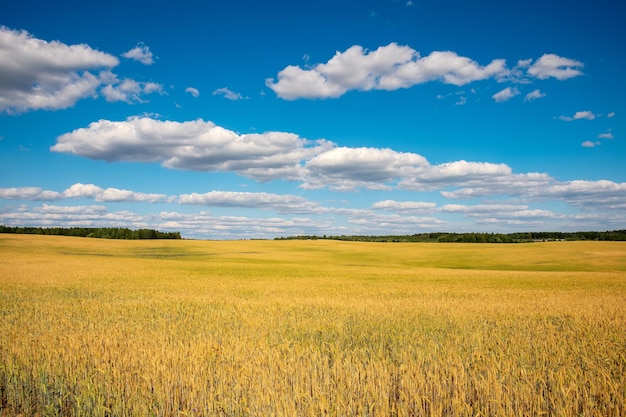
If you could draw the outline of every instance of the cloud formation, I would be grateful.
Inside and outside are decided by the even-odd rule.
[[[291,65],[280,71],[275,78],[266,78],[266,86],[273,90],[278,96],[286,100],[326,98],[337,98],[352,90],[368,91],[373,90],[395,90],[433,81],[460,86],[473,82],[490,78],[501,80],[518,80],[526,76],[543,79],[552,77],[561,80],[581,75],[583,63],[551,54],[544,55],[531,65],[532,60],[520,61],[513,70],[506,69],[505,59],[494,59],[484,67],[468,57],[460,56],[451,51],[434,51],[425,56],[407,46],[390,43],[371,52],[356,44],[343,52],[337,52],[328,62],[305,68]]]
[[[212,192],[201,194],[196,193],[188,194],[184,194],[179,197],[179,204],[188,204],[219,207],[235,207],[255,209],[270,209],[283,214],[291,213],[304,214],[319,214],[326,211],[316,203],[311,202],[302,197],[291,195],[284,195],[265,193],[237,192],[211,191]]]
[[[394,90],[436,80],[459,86],[475,81],[492,77],[504,70],[505,60],[494,60],[484,67],[469,58],[460,56],[450,51],[436,51],[422,58],[418,52],[407,46],[401,46],[395,43],[391,43],[369,52],[360,46],[353,46],[345,51],[336,53],[334,57],[325,64],[319,64],[310,69],[305,69],[295,66],[289,66],[278,73],[277,80],[267,79],[265,84],[280,97],[289,100],[301,98],[336,98],[351,90]]]
[[[52,151],[72,154],[94,159],[113,161],[159,162],[167,168],[202,171],[222,171],[233,172],[260,181],[269,181],[277,178],[295,180],[301,176],[301,162],[331,146],[326,140],[309,141],[291,133],[271,132],[248,134],[241,135],[207,121],[199,120],[184,122],[161,121],[145,117],[133,117],[121,122],[102,120],[92,123],[88,127],[75,130],[59,137],[56,145],[50,147]]]
[[[589,111],[577,111],[572,117],[566,116],[562,116],[564,115],[557,117],[561,120],[565,121],[584,120],[593,120],[597,117],[593,112]]]
[[[148,46],[140,42],[137,46],[126,52],[121,55],[125,58],[135,60],[145,65],[150,65],[154,63],[153,55]]]
[[[138,202],[149,203],[172,202],[174,197],[163,195],[165,194],[149,194],[114,188],[108,188],[104,189],[93,184],[88,184],[76,183],[71,186],[62,192],[46,190],[36,187],[0,188],[0,199],[37,201],[41,200],[46,201],[81,198],[91,198],[98,202]]]
[[[101,83],[97,75],[93,73],[115,67],[120,61],[114,56],[93,49],[86,45],[67,45],[57,41],[46,41],[35,38],[27,32],[13,30],[0,26],[0,112],[21,112],[40,109],[54,110],[68,108],[81,99],[94,96]]]
[[[527,94],[526,95],[524,99],[525,102],[530,102],[540,98],[542,98],[546,96],[546,94],[541,92],[539,89],[537,89]]]
[[[142,95],[163,92],[161,84],[149,82],[139,82],[129,79],[121,79],[110,70],[119,64],[119,60],[114,56],[94,49],[87,45],[67,45],[58,41],[47,41],[35,38],[26,31],[18,31],[0,26],[0,112],[15,113],[37,110],[57,110],[72,107],[78,100],[101,95],[108,101],[142,102]],[[135,59],[139,59],[146,63],[152,59],[146,46],[139,46],[123,54]]]
[[[187,87],[185,90],[186,93],[190,93],[193,97],[197,98],[200,94],[198,89],[191,87]]]
[[[507,101],[513,97],[519,94],[519,90],[516,88],[507,87],[492,96],[493,100],[497,102],[498,103],[506,102]]]
[[[228,99],[232,101],[236,101],[244,99],[244,98],[240,93],[234,92],[229,89],[225,87],[224,88],[220,88],[215,90],[212,94],[215,95],[220,95],[227,99]]]
[[[528,74],[539,79],[546,79],[552,77],[558,80],[563,80],[582,75],[583,63],[572,59],[566,58],[553,54],[545,54],[528,68]]]

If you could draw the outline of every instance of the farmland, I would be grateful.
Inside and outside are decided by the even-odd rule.
[[[626,242],[550,242],[507,245],[500,244],[374,243],[321,240],[267,241],[114,241],[58,236],[0,235],[0,415],[81,416],[554,416],[626,416]]]

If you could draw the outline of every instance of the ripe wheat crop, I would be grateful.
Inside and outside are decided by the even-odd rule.
[[[50,236],[0,235],[0,416],[408,416],[625,416],[626,408],[626,244],[617,242],[556,242],[508,245],[365,243],[325,241],[114,241]]]

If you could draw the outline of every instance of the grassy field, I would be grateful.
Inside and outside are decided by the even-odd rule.
[[[0,235],[0,416],[445,416],[626,416],[626,242],[555,242],[507,245],[366,243],[327,241],[119,241],[50,236]]]

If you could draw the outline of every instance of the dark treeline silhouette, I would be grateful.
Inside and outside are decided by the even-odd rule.
[[[444,233],[444,232],[407,235],[365,236],[360,235],[352,236],[318,236],[304,235],[298,236],[277,238],[277,240],[288,239],[299,239],[304,240],[325,239],[349,241],[380,242],[450,242],[473,243],[516,243],[542,241],[558,241],[562,240],[573,241],[585,240],[608,241],[626,241],[626,230],[614,230],[616,231],[595,232],[597,231],[585,232],[525,232],[504,234],[496,233]]]
[[[36,227],[12,227],[0,225],[0,233],[27,234],[50,235],[54,235],[116,239],[181,239],[180,232],[162,232],[150,229],[143,229],[133,230],[126,228],[92,228],[74,227],[70,228],[52,227],[48,228]]]

